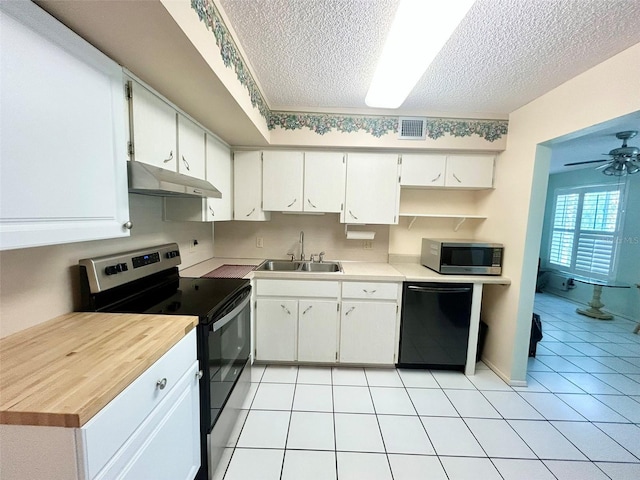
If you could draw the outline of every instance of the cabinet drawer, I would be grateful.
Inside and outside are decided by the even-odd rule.
[[[345,298],[368,299],[383,299],[396,300],[398,297],[398,292],[399,284],[395,283],[363,282],[343,282],[342,289],[342,297]]]
[[[299,297],[326,297],[337,298],[339,294],[339,283],[335,281],[291,280],[257,280],[256,285],[256,294],[259,296],[276,296]]]
[[[88,478],[93,478],[126,441],[152,411],[173,389],[179,380],[196,360],[196,330],[193,329],[165,354],[80,429],[79,442],[86,455]],[[156,383],[166,378],[166,386],[161,389]]]

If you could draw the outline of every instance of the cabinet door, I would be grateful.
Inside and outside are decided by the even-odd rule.
[[[263,361],[293,361],[297,359],[296,348],[298,305],[297,300],[264,299],[258,299],[256,310],[256,359]]]
[[[130,101],[131,139],[133,146],[133,160],[142,162],[177,172],[177,142],[176,111],[168,104],[151,92],[136,82],[132,82],[132,97]]]
[[[341,213],[344,204],[346,172],[346,155],[338,152],[305,152],[304,171],[304,211],[313,212]]]
[[[263,169],[262,186],[263,210],[268,211],[303,211],[303,153],[288,151],[264,151],[263,156]]]
[[[249,152],[235,152],[234,157],[234,220],[255,221],[260,221],[269,220],[270,214],[264,212],[262,208],[262,169],[261,152],[257,151],[251,151]]]
[[[207,134],[206,139],[206,179],[211,183],[222,193],[222,197],[218,199],[214,198],[210,198],[206,199],[206,218],[210,221],[224,221],[233,219],[232,163],[230,149],[212,136]]]
[[[341,222],[356,224],[396,224],[398,219],[399,195],[398,154],[349,153],[347,157],[347,168],[345,206],[341,216]]]
[[[129,231],[123,225],[129,221],[127,174],[126,104],[122,68],[31,2],[0,2],[0,29],[2,40],[0,79],[0,132],[0,250],[129,236]]]
[[[480,155],[453,155],[447,157],[446,174],[445,184],[447,187],[468,188],[473,189],[492,188],[493,182],[494,156]]]
[[[135,454],[131,462],[120,472],[110,472],[100,478],[120,478],[124,480],[136,480],[146,478],[157,480],[193,480],[200,466],[200,436],[198,380],[196,374],[198,367],[197,361],[187,375],[185,381],[176,386],[177,391],[172,399],[169,411],[161,418],[153,418],[155,428],[145,440],[143,445]]]
[[[401,177],[400,186],[413,187],[444,186],[445,182],[445,173],[446,155],[416,154],[402,154]]]
[[[298,360],[313,362],[336,362],[338,317],[338,305],[336,301],[306,301],[300,300],[299,305],[298,346]]]
[[[397,340],[396,329],[397,304],[389,302],[365,302],[343,301],[342,306],[340,337],[340,362],[347,363],[363,363],[391,365],[395,363],[394,354]]]
[[[205,139],[204,130],[193,122],[182,115],[178,113],[178,172],[187,175],[205,180]]]

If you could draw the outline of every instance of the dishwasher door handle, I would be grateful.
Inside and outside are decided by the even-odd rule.
[[[465,293],[471,291],[471,287],[454,287],[450,288],[444,287],[427,287],[411,286],[406,287],[412,291],[428,293]]]

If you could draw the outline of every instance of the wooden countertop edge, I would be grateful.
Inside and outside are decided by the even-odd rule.
[[[137,358],[126,372],[108,388],[102,391],[98,395],[86,400],[75,412],[61,411],[29,411],[20,409],[21,399],[17,399],[13,405],[7,407],[5,397],[0,401],[0,424],[13,425],[48,426],[74,428],[81,427],[125,389],[146,370],[175,345],[198,324],[198,318],[186,316],[165,316],[174,319],[189,319],[191,323],[185,324],[183,331],[177,330],[168,337],[161,348],[141,359]],[[41,330],[56,325],[56,321],[65,318],[82,315],[82,312],[74,312],[45,322],[32,328]],[[13,334],[19,339],[28,338],[28,329]],[[104,314],[108,315],[127,315],[125,314]]]

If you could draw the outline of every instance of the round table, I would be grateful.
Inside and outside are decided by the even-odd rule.
[[[601,300],[602,290],[604,287],[609,288],[630,288],[630,285],[622,283],[590,278],[578,277],[573,277],[575,281],[582,283],[593,285],[593,295],[591,300],[588,304],[590,308],[585,309],[579,308],[575,309],[577,313],[601,320],[613,320],[613,315],[601,309],[605,306]]]

